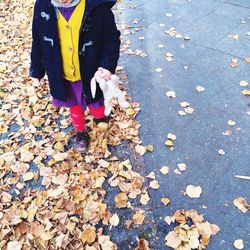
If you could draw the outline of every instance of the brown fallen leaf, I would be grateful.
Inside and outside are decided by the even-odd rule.
[[[241,210],[241,212],[245,213],[249,211],[250,211],[250,204],[248,204],[247,200],[243,197],[239,197],[235,199],[234,200],[233,202],[236,207],[240,210]]]
[[[245,61],[248,63],[250,63],[250,57],[246,57],[248,58],[245,58]]]
[[[151,247],[150,249],[149,244],[147,240],[143,239],[138,239],[137,237],[138,245],[134,250],[151,250]]]
[[[0,134],[6,133],[8,131],[8,127],[3,123],[0,123]]]

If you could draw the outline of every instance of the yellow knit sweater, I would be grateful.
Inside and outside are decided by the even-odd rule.
[[[64,78],[72,82],[77,81],[81,79],[78,52],[79,33],[82,20],[85,10],[85,0],[81,0],[76,7],[69,20],[67,21],[59,11],[58,22],[58,28],[62,59],[63,69],[63,74]]]

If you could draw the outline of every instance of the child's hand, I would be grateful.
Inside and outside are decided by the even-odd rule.
[[[39,79],[35,78],[31,78],[32,80],[33,86],[38,87],[39,87],[43,79],[44,78]]]
[[[110,71],[101,67],[99,67],[98,70],[101,74],[101,77],[106,80],[109,80],[111,76],[112,75]]]

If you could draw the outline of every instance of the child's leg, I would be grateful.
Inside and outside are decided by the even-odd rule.
[[[92,116],[94,116],[94,118],[99,120],[100,119],[106,118],[105,117],[105,113],[104,115],[105,107],[104,105],[103,105],[99,107],[94,107],[90,105],[88,107]]]
[[[80,105],[78,105],[70,107],[70,115],[72,123],[74,127],[77,132],[85,131],[86,130],[85,117],[85,113],[83,109],[82,109]]]

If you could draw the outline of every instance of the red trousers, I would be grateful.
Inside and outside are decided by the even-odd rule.
[[[77,106],[70,107],[70,117],[73,125],[76,131],[78,132],[86,130],[85,115],[85,113],[83,109],[82,109],[80,105],[75,105]],[[88,106],[88,107],[90,111],[91,115],[98,119],[103,118],[105,117],[104,111],[106,107],[102,106],[98,108],[94,108],[90,106]]]

